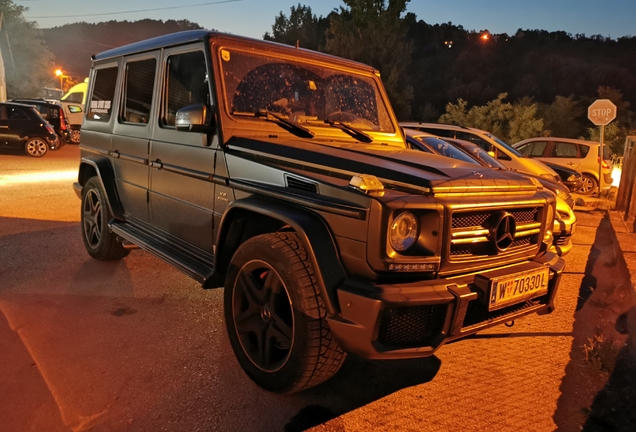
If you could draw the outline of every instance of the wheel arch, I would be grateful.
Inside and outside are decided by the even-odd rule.
[[[90,156],[81,158],[78,176],[78,182],[82,188],[91,177],[97,177],[103,188],[106,193],[109,209],[114,218],[124,220],[124,214],[116,187],[114,171],[110,162],[107,158],[99,156]]]
[[[253,196],[232,202],[228,207],[222,218],[217,237],[214,269],[216,274],[226,274],[232,256],[238,247],[246,240],[261,234],[283,230],[287,228],[298,235],[306,251],[314,269],[315,277],[323,298],[328,313],[334,314],[339,311],[336,289],[347,276],[345,271],[340,261],[334,238],[326,223],[316,214],[276,201]]]

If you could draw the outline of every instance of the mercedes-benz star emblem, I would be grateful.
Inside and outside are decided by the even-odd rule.
[[[516,227],[516,223],[514,218],[510,213],[502,212],[493,225],[490,235],[491,240],[498,251],[504,251],[511,246],[515,239]]]

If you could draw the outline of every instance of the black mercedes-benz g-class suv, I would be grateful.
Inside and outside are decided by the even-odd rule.
[[[550,251],[556,197],[533,181],[408,149],[375,68],[309,50],[200,30],[163,36],[94,55],[87,106],[81,137],[81,161],[75,190],[81,199],[81,221],[84,244],[90,255],[99,260],[121,259],[134,244],[166,261],[209,288],[224,286],[224,310],[231,345],[244,371],[259,385],[273,392],[294,392],[319,384],[335,374],[348,353],[378,359],[430,356],[445,343],[527,314],[551,312],[564,261]]]

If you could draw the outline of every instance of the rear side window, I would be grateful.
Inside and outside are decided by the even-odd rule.
[[[87,120],[103,122],[108,122],[111,118],[118,71],[118,66],[106,68],[97,70],[95,76],[95,82],[89,105]]]
[[[174,127],[175,123],[175,116],[177,111],[184,107],[195,104],[210,104],[209,89],[205,57],[202,51],[185,53],[168,56],[167,65],[167,84],[164,93],[161,121],[162,126]]]
[[[586,145],[579,145],[579,149],[581,153],[581,155],[584,159],[586,157],[589,151],[590,147]],[[597,153],[598,155],[598,152]]]
[[[7,109],[7,113],[8,119],[13,120],[28,120],[29,118],[28,114],[20,107],[12,106],[8,106]]]
[[[126,69],[125,96],[123,109],[122,110],[121,121],[127,123],[147,124],[149,121],[151,108],[156,66],[155,58],[128,63]]]
[[[578,153],[576,144],[561,142],[555,142],[553,146],[552,153],[552,157],[572,158],[576,158]]]

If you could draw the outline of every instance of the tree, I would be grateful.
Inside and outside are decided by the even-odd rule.
[[[27,22],[22,15],[28,11],[27,7],[16,5],[10,0],[0,0],[0,11],[3,16],[2,34],[0,34],[0,46],[5,66],[7,93],[7,98],[20,97],[34,97],[39,96],[41,87],[55,84],[54,73],[54,60],[41,36],[35,22]]]
[[[281,12],[275,19],[274,25],[272,27],[272,33],[265,32],[264,39],[278,42],[290,45],[295,45],[298,43],[302,47],[314,50],[318,50],[325,44],[325,36],[328,25],[328,19],[324,18],[318,18],[312,14],[311,7],[298,4],[297,7],[292,6],[289,18]]]
[[[408,28],[402,18],[409,0],[343,0],[349,9],[341,7],[339,15],[333,12],[330,16],[330,25],[327,34],[326,51],[332,54],[362,62],[371,65],[380,71],[386,89],[398,118],[409,118],[413,91],[409,78],[412,45],[406,38]]]
[[[580,103],[575,100],[573,94],[567,97],[561,96],[556,96],[554,102],[550,104],[539,104],[538,112],[538,116],[543,119],[545,128],[544,135],[568,138],[575,138],[581,134],[581,124],[579,120],[585,113]]]
[[[495,99],[482,106],[474,106],[468,109],[468,102],[460,98],[457,104],[448,103],[446,107],[446,113],[439,118],[439,123],[448,123],[466,127],[472,127],[488,131],[505,141],[513,143],[528,138],[541,135],[543,128],[543,120],[536,117],[537,103],[522,102],[513,104],[504,101],[507,96],[506,92],[502,93]]]

